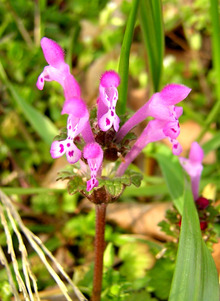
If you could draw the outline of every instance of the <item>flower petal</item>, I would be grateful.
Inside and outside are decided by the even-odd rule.
[[[45,58],[48,64],[56,68],[59,68],[64,62],[65,64],[64,57],[64,52],[62,48],[54,41],[46,37],[43,37],[41,40],[41,45],[44,55]]]
[[[120,78],[119,76],[115,71],[111,70],[110,71],[106,71],[101,77],[100,82],[101,86],[105,87],[103,88],[113,87],[117,87],[120,83]]]
[[[66,142],[65,140],[63,141],[53,141],[53,143],[52,143],[50,151],[52,158],[58,158],[60,157],[65,153],[66,149]]]
[[[100,168],[103,160],[103,151],[99,144],[95,142],[96,143],[91,143],[87,144],[84,148],[83,153],[84,158],[88,160],[88,163],[89,165],[91,160],[91,164],[95,163],[96,165],[96,172]]]
[[[201,175],[203,169],[202,160],[204,155],[202,149],[197,142],[193,142],[191,146],[190,152],[189,159],[184,158],[180,157],[179,159],[180,163],[184,169],[188,174],[190,176],[193,195],[196,201],[199,196],[199,186]]]
[[[36,85],[39,90],[43,90],[44,86],[44,82],[45,82],[43,73],[41,73],[38,78]]]
[[[181,154],[182,150],[182,147],[180,143],[175,139],[170,139],[171,142],[173,146],[172,149],[173,154],[177,156]]]
[[[197,142],[193,142],[190,149],[189,158],[191,162],[195,162],[202,163],[204,157],[204,153],[203,150]]]
[[[164,105],[174,105],[178,103],[187,97],[191,90],[191,89],[186,86],[178,84],[170,84],[166,86],[165,86],[160,93],[161,101]]]
[[[87,181],[87,191],[91,191],[94,187],[97,187],[99,183],[97,179],[93,177],[92,179],[91,177],[91,179]]]
[[[166,136],[172,138],[170,139],[174,139],[177,138],[180,133],[180,129],[178,119],[177,121],[173,121],[166,123],[166,125],[164,127],[163,131]]]
[[[120,123],[120,119],[115,113],[115,116],[113,122],[113,126],[115,131],[118,132]]]
[[[119,127],[120,120],[118,116],[117,117],[116,112],[115,110],[118,98],[118,92],[116,88],[115,87],[105,88],[104,89],[101,85],[100,90],[100,96],[98,102],[98,122],[99,126],[102,131],[106,131],[110,129],[113,125],[116,132],[118,131]]]
[[[87,159],[88,164],[90,168],[91,174],[91,178],[87,183],[87,190],[89,191],[93,188],[98,186],[98,181],[96,178],[97,175],[100,170],[103,159],[103,151],[99,144],[97,143],[89,143],[84,147],[83,154],[84,158]]]
[[[175,107],[174,108],[175,113],[177,120],[183,113],[183,108],[178,106],[177,106]]]
[[[81,118],[85,117],[88,113],[88,111],[86,105],[82,99],[78,98],[71,98],[73,99],[69,99],[64,102],[63,107],[61,114],[66,114],[71,115],[77,118]]]
[[[77,148],[73,142],[69,142],[68,144],[67,142],[66,155],[67,159],[70,164],[73,164],[77,162],[81,157],[81,151]]]
[[[112,126],[113,122],[110,114],[109,113],[108,111],[106,114],[105,114],[100,118],[98,124],[99,122],[99,126],[102,131],[106,131],[110,129]]]
[[[61,71],[55,68],[50,65],[45,67],[43,71],[38,78],[36,85],[39,90],[42,90],[44,86],[44,82],[47,81],[56,81],[62,85],[62,86],[64,85],[64,81],[66,74],[65,72],[61,72]],[[65,71],[68,72],[68,71],[69,70]]]

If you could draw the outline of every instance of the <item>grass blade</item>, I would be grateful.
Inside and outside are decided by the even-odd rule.
[[[220,111],[220,37],[219,39],[220,25],[219,4],[219,0],[211,0],[210,3],[210,18],[212,25],[212,33],[211,37],[212,43],[212,51],[213,67],[215,72],[215,76],[216,82],[215,81],[217,99],[214,105],[206,118],[204,127],[198,139],[200,140],[203,136],[209,127],[212,122],[216,120],[216,118]]]
[[[120,115],[125,113],[126,109],[127,97],[128,83],[129,63],[129,59],[130,51],[133,35],[134,28],[136,19],[138,6],[139,4],[139,0],[133,0],[131,9],[127,23],[127,24],[122,45],[119,63],[118,73],[119,73],[121,80],[121,82],[118,88],[119,94],[119,100],[117,104],[117,110],[119,114]]]
[[[170,195],[174,204],[178,211],[179,211],[181,215],[183,211],[183,203],[184,181],[183,170],[181,166],[177,157],[173,155],[170,149],[163,145],[159,145],[157,151],[153,153],[148,154],[157,160],[159,164],[168,189]]]
[[[185,192],[184,199],[184,204],[181,227],[180,239],[176,263],[176,266],[172,283],[169,301],[205,301],[210,300],[215,301],[219,301],[219,293],[218,276],[214,261],[202,238],[201,233],[198,215],[191,192],[191,189],[187,188]]]
[[[153,91],[154,93],[160,89],[160,82],[162,74],[163,63],[164,47],[164,40],[163,23],[161,1],[159,0],[141,0],[140,5],[140,20],[141,28],[146,49],[148,59],[149,69]]]

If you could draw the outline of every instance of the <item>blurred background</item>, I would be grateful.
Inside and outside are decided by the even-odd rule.
[[[94,213],[92,206],[78,195],[70,196],[65,190],[65,181],[56,182],[57,172],[67,164],[66,157],[56,160],[52,159],[49,151],[52,140],[66,123],[66,116],[60,115],[64,98],[62,88],[57,82],[46,83],[44,90],[40,92],[36,87],[36,80],[46,64],[39,42],[43,36],[53,39],[65,49],[66,61],[70,66],[72,73],[80,84],[83,98],[91,108],[96,102],[100,76],[107,69],[117,70],[126,24],[131,6],[131,0],[77,0],[71,1],[51,0],[1,0],[0,5],[0,180],[1,190],[9,197],[19,211],[26,226],[38,235],[72,277],[74,269],[74,280],[86,293],[91,287],[91,278],[90,265],[93,259]],[[179,140],[184,148],[183,156],[187,154],[193,140],[199,140],[207,155],[204,161],[205,165],[201,186],[206,189],[209,197],[218,201],[220,190],[220,151],[219,110],[210,118],[211,109],[220,101],[216,87],[220,84],[213,61],[212,22],[210,11],[210,1],[202,0],[162,0],[165,45],[161,83],[161,88],[168,83],[177,83],[189,86],[193,90],[183,104],[184,112],[180,119],[181,133]],[[167,238],[159,230],[157,223],[164,217],[165,211],[169,206],[170,197],[156,160],[147,158],[148,149],[136,162],[146,176],[140,189],[128,188],[118,204],[113,204],[107,216],[106,240],[110,243],[116,257],[120,276],[125,283],[142,276],[145,270],[153,266],[154,260],[149,252],[143,245],[134,247],[130,245],[131,238],[141,235],[155,243],[154,248]],[[148,100],[151,94],[148,58],[138,17],[137,19],[130,53],[129,82],[127,105],[129,112],[135,111]],[[34,271],[38,279],[39,291],[51,286],[53,282],[33,252],[31,258]],[[9,300],[3,292],[7,283],[5,271],[0,269],[0,292],[5,300]],[[160,296],[152,281],[151,285],[156,291],[154,300],[166,300],[166,291]],[[135,210],[146,213],[138,226],[133,223],[138,214]],[[0,244],[4,249],[7,245],[4,232],[0,226]],[[136,262],[134,258],[146,258],[147,253],[147,261]],[[205,122],[209,115],[209,122],[205,128]],[[134,254],[133,259],[129,258],[128,253]],[[137,128],[136,133],[140,132],[141,128]]]

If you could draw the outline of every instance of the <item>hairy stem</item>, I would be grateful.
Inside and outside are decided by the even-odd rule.
[[[95,245],[95,256],[94,271],[93,286],[92,301],[100,301],[101,295],[102,284],[103,266],[103,256],[105,244],[104,238],[105,230],[105,224],[106,208],[107,204],[101,203],[103,204],[97,204],[96,207],[96,224]]]

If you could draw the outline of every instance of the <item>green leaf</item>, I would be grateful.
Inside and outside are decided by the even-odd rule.
[[[143,196],[157,196],[160,194],[166,194],[168,190],[167,191],[167,186],[164,184],[153,185],[149,185],[145,186],[143,182],[143,184],[142,186],[137,188],[132,186],[126,188],[123,194],[123,197],[128,196],[140,197]]]
[[[127,23],[127,24],[122,45],[121,50],[119,65],[118,72],[120,76],[121,80],[121,82],[118,88],[119,94],[119,98],[117,106],[117,110],[119,114],[120,115],[124,113],[125,113],[126,109],[127,98],[128,82],[129,66],[129,62],[130,50],[132,41],[136,18],[138,6],[139,4],[139,0],[133,0],[131,9]]]
[[[124,188],[123,184],[121,180],[121,178],[116,178],[112,179],[100,179],[99,182],[99,187],[105,186],[106,190],[110,193],[109,194],[115,197],[119,197],[121,193],[122,193]],[[129,179],[127,179],[127,183],[129,186]]]
[[[103,179],[99,179],[99,187],[105,186],[105,187],[109,193],[110,194],[114,197],[119,197],[122,192],[123,192],[125,187],[128,186],[132,185],[132,184],[136,186],[136,187],[140,186],[142,178],[143,178],[141,174],[137,172],[131,170],[127,170],[124,175],[121,177]]]
[[[212,45],[212,57],[213,67],[215,74],[215,86],[216,90],[217,98],[214,104],[206,117],[204,121],[204,127],[198,138],[200,140],[209,128],[209,127],[211,123],[216,121],[219,113],[220,111],[220,41],[219,37],[220,27],[219,1],[220,0],[211,0],[210,3],[210,18],[212,25],[212,33],[211,37]]]
[[[166,147],[161,145],[156,153],[151,153],[150,155],[155,158],[158,162],[162,171],[164,177],[170,194],[174,203],[174,204],[178,211],[182,214],[183,208],[183,202],[184,180],[184,176],[182,168],[179,162],[178,157],[174,156],[170,150]]]
[[[2,65],[0,62],[0,76],[13,98],[17,105],[19,106],[23,113],[25,117],[32,126],[33,128],[44,141],[49,145],[50,145],[53,140],[54,136],[58,133],[58,131],[54,124],[52,123],[50,119],[43,115],[33,107],[24,99],[21,96],[13,85],[8,80]]]
[[[187,188],[184,197],[184,204],[181,227],[179,246],[178,251],[176,265],[169,298],[169,301],[205,301],[210,300],[215,301],[219,301],[219,291],[218,276],[214,261],[202,238],[201,233],[198,215],[191,192],[191,189]]]
[[[19,195],[39,194],[44,193],[54,192],[61,193],[59,192],[64,192],[64,189],[51,188],[37,187],[26,188],[20,187],[1,187],[1,192],[2,190],[5,194],[10,195],[14,194]]]
[[[124,261],[120,267],[120,273],[126,277],[126,279],[131,280],[135,280],[133,279],[144,277],[147,269],[151,268],[154,262],[154,258],[152,254],[151,254],[147,245],[143,243],[137,242],[128,243],[124,243],[120,248],[118,256],[120,256],[118,257]]]
[[[214,121],[218,114],[220,110],[220,41],[219,37],[220,27],[220,23],[219,4],[219,0],[211,0],[210,3],[210,19],[212,22],[212,37],[211,35],[212,41],[213,62],[216,78],[216,84],[217,100],[215,104],[206,119],[205,122],[207,126],[211,124],[210,123]]]
[[[71,195],[77,193],[75,192],[86,191],[86,185],[81,176],[74,176],[73,178],[69,180],[67,188],[68,188],[69,195],[70,193]]]
[[[164,45],[164,39],[163,24],[162,13],[161,0],[141,0],[140,5],[140,20],[141,28],[145,45],[147,52],[149,67],[149,72],[150,72],[153,89],[154,92],[158,91],[160,86],[160,82],[161,78],[163,65]]]
[[[149,286],[154,293],[156,297],[157,297],[162,300],[167,300],[170,291],[170,287],[173,275],[175,264],[174,262],[167,258],[166,259],[162,258],[158,260],[157,259],[156,263],[152,269],[148,272],[148,276],[150,277]],[[184,301],[186,300],[181,300]]]
[[[130,176],[131,182],[134,186],[139,187],[141,184],[141,182],[143,178],[143,176],[139,173],[132,172],[131,174],[130,172]],[[126,173],[125,174],[126,176]]]
[[[114,262],[114,255],[115,257],[114,247],[112,242],[109,242],[105,250],[104,255],[103,261],[104,263],[104,267],[109,268],[113,266]]]

